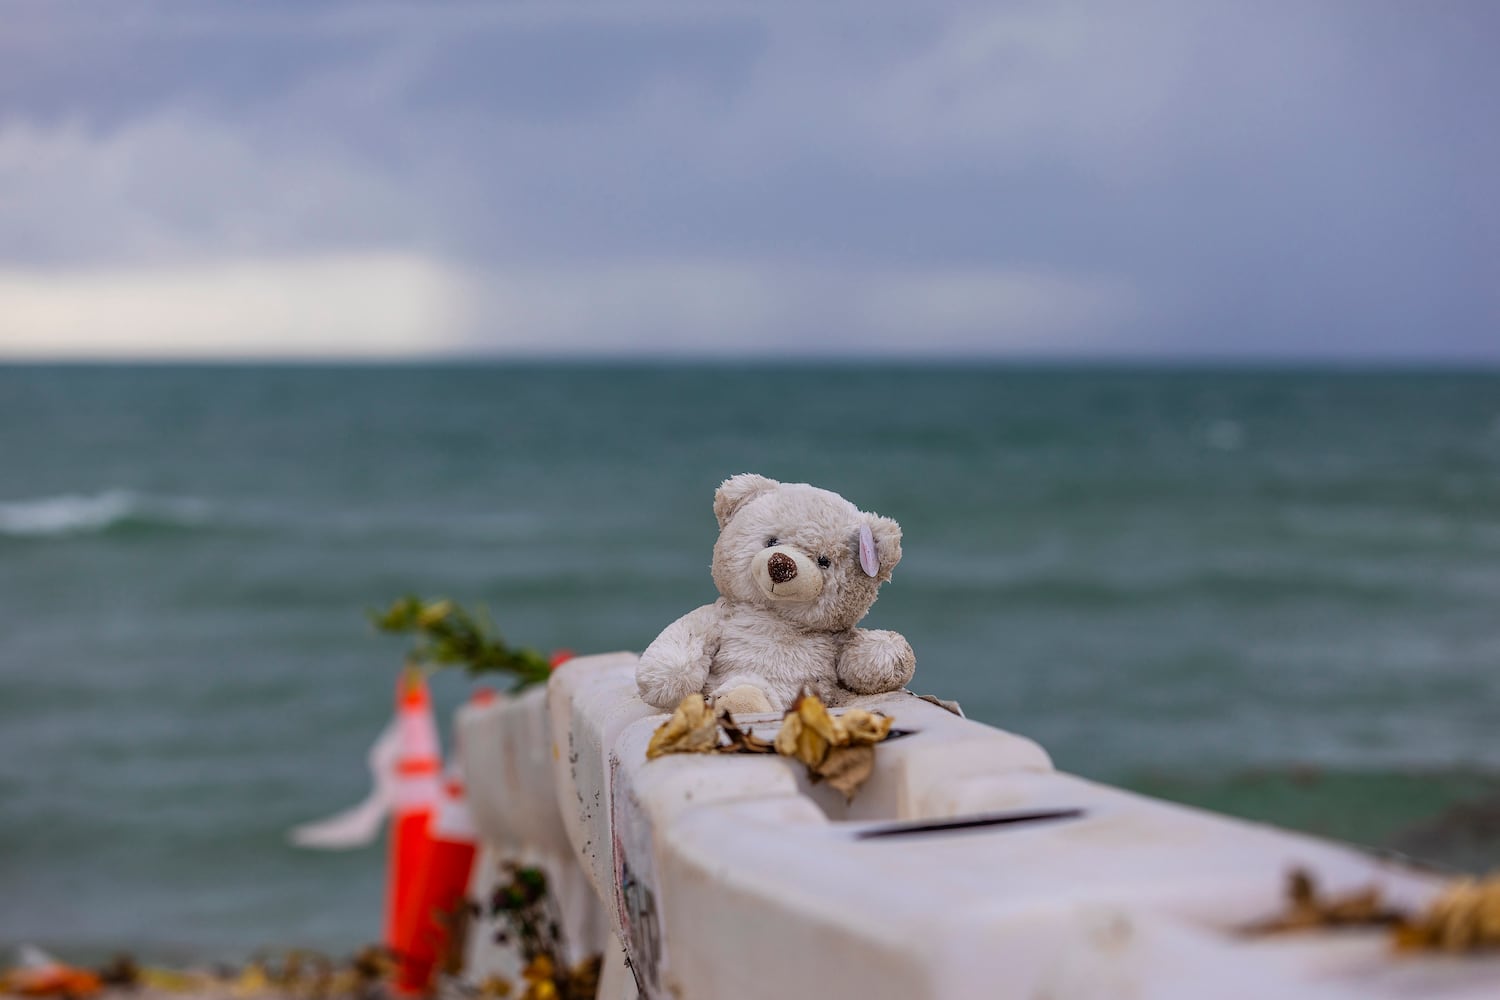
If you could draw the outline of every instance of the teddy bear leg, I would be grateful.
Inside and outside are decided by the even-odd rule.
[[[759,687],[748,684],[742,684],[728,689],[721,689],[714,694],[714,702],[715,708],[727,711],[733,716],[745,714],[770,713],[774,711],[766,692]]]

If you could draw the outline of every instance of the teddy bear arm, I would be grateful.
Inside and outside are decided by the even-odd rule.
[[[652,706],[666,710],[673,710],[683,698],[704,688],[717,644],[717,629],[720,611],[719,606],[715,604],[701,607],[683,616],[663,630],[641,655],[637,669],[637,685],[642,699]]]
[[[842,685],[859,694],[873,694],[901,690],[910,680],[915,670],[915,655],[907,640],[899,633],[887,630],[853,629],[840,654],[837,667],[838,679]]]

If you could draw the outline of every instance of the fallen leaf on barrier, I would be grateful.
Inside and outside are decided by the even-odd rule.
[[[670,753],[777,753],[803,762],[813,782],[826,780],[849,800],[874,770],[874,745],[887,737],[892,728],[893,718],[861,709],[850,709],[835,717],[817,695],[804,691],[786,713],[774,742],[755,737],[748,729],[742,731],[727,712],[715,715],[700,693],[683,698],[673,715],[653,733],[646,752],[648,760]],[[726,742],[719,742],[721,728]]]
[[[1418,919],[1401,924],[1396,930],[1396,946],[1404,950],[1440,950],[1450,952],[1464,952],[1500,948],[1500,874],[1481,880],[1465,879],[1456,883],[1443,892]]]
[[[831,715],[822,701],[814,694],[804,692],[787,712],[775,743],[776,752],[800,760],[807,768],[812,781],[826,780],[849,800],[874,771],[874,744],[886,738],[894,720],[862,709],[850,709],[839,716]]]
[[[719,713],[718,723],[729,742],[717,748],[719,752],[732,753],[764,754],[775,752],[774,743],[755,736],[749,728],[741,730],[732,718],[728,711]]]
[[[1329,927],[1390,926],[1400,924],[1404,918],[1400,912],[1383,905],[1378,889],[1373,886],[1339,897],[1320,897],[1311,873],[1299,868],[1289,873],[1287,886],[1288,908],[1283,914],[1248,927],[1246,931],[1253,934],[1269,934]]]
[[[652,759],[669,753],[711,753],[717,748],[719,731],[717,720],[701,694],[692,694],[682,700],[671,717],[653,733],[646,752],[647,759]]]
[[[966,718],[965,714],[957,701],[941,699],[933,695],[915,695],[918,699],[929,703],[939,707],[961,718]]]
[[[872,745],[885,739],[891,728],[894,720],[890,717],[873,713],[860,709],[850,709],[837,718],[838,723],[847,733],[851,745]]]
[[[846,800],[851,800],[855,793],[870,776],[874,766],[875,752],[872,744],[831,747],[824,760],[818,767],[810,769],[816,777],[825,780],[845,796]]]
[[[803,728],[802,720],[794,713],[789,711],[784,717],[780,728],[773,744],[775,751],[781,755],[795,758],[806,762],[803,753],[799,752]],[[809,752],[816,748],[808,745],[809,756],[814,756]],[[822,759],[819,755],[815,759]]]
[[[804,692],[793,704],[786,714],[775,742],[776,751],[783,756],[793,757],[813,769],[821,765],[830,747],[846,740],[840,738],[842,734],[824,704],[816,695]]]

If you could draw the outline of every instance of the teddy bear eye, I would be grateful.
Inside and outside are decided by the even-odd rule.
[[[818,566],[825,568],[829,567],[831,564],[830,558],[826,556],[820,556],[817,560]]]
[[[778,544],[778,538],[773,536],[767,538],[765,545],[766,548],[772,547]]]

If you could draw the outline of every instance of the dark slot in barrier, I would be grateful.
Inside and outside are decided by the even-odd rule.
[[[977,815],[943,820],[904,823],[864,829],[854,834],[855,839],[868,839],[909,836],[1007,826],[1080,818],[1086,813],[1080,807],[1037,811]]]

